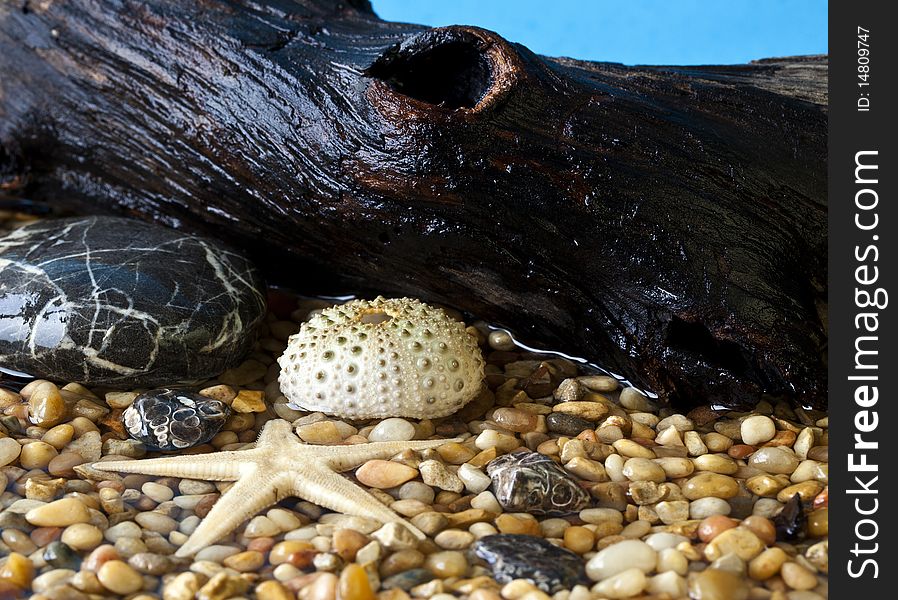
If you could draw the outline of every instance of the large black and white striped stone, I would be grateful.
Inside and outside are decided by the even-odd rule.
[[[213,240],[187,235],[164,227],[121,218],[91,217],[37,221],[0,237],[0,366],[48,379],[111,386],[154,386],[211,377],[238,363],[250,349],[257,327],[265,313],[265,289],[258,272],[244,256]]]

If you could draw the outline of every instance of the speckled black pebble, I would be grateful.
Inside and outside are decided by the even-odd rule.
[[[209,441],[221,428],[230,414],[230,408],[223,402],[181,390],[159,389],[146,392],[138,396],[132,405],[123,412],[122,419],[125,428],[133,438],[143,443],[149,448],[163,451],[184,449]]]
[[[550,432],[557,433],[568,436],[576,436],[587,429],[594,429],[594,424],[577,416],[564,413],[552,412],[546,416],[546,423],[547,427]]]
[[[492,460],[486,468],[492,482],[491,487],[500,504],[509,512],[526,512],[534,514],[560,516],[577,512],[590,505],[590,495],[579,485],[576,480],[547,456],[534,452],[523,451],[505,455]]]
[[[584,569],[583,559],[576,554],[535,536],[511,534],[500,534],[483,537],[472,546],[474,554],[488,563],[492,569],[493,577],[499,582],[504,584],[515,579],[526,579],[545,592],[550,594],[563,589],[569,589],[579,584],[588,584]]]
[[[41,378],[130,389],[194,381],[212,377],[239,363],[250,349],[266,309],[265,292],[259,273],[245,257],[214,240],[189,235],[161,226],[122,218],[89,217],[39,220],[0,237],[0,365]]]

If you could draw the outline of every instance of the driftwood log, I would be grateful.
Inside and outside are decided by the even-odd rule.
[[[542,57],[487,30],[463,26],[433,29],[381,21],[366,1],[21,0],[0,2],[0,182],[6,195],[81,213],[124,214],[219,236],[254,253],[273,282],[304,290],[347,289],[412,295],[451,305],[513,328],[522,339],[589,358],[672,399],[735,406],[755,403],[763,394],[786,395],[805,405],[826,405],[826,58],[814,57],[768,60],[736,67],[637,67]]]

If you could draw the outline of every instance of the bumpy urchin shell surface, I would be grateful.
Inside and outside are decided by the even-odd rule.
[[[466,332],[464,323],[451,319],[443,310],[410,298],[388,299],[379,297],[371,301],[358,300],[323,310],[302,326],[300,332],[292,336],[284,353],[279,359],[281,391],[294,407],[356,419],[383,417],[436,418],[456,412],[479,393],[484,375],[484,362],[475,338]]]

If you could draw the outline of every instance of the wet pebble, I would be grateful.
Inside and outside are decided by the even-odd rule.
[[[605,548],[592,557],[586,565],[586,573],[593,581],[600,581],[631,568],[636,568],[648,574],[655,569],[657,558],[657,553],[652,547],[640,540],[633,539],[621,541]]]
[[[520,535],[499,534],[481,538],[473,545],[473,553],[490,565],[494,578],[501,583],[523,578],[530,580],[542,591],[552,593],[561,589],[568,589],[585,581],[585,574],[582,560],[577,554],[558,547],[539,537]]]
[[[413,439],[415,435],[415,429],[414,425],[405,419],[397,418],[388,418],[377,424],[371,431],[368,436],[368,440],[372,442],[391,441],[405,441]]]
[[[561,515],[577,512],[589,505],[589,496],[568,473],[559,467],[547,456],[533,452],[521,452],[502,456],[487,464],[487,471],[492,481],[492,489],[500,504],[509,512],[524,512],[536,514]]]

